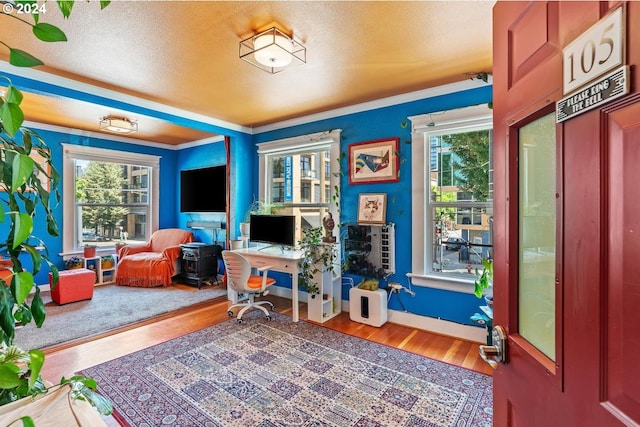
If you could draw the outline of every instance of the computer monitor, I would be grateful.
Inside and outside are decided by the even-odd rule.
[[[296,243],[295,240],[295,216],[291,215],[264,215],[254,214],[250,216],[250,230],[249,241],[256,242],[285,247],[294,247]]]

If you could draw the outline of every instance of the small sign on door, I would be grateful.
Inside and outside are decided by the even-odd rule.
[[[600,106],[606,103],[629,93],[630,88],[628,76],[628,66],[623,66],[601,79],[558,101],[556,108],[556,122],[559,123],[570,118]]]

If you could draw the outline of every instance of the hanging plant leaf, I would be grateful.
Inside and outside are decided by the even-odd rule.
[[[59,0],[57,2],[59,8],[62,13],[64,18],[69,18],[70,15],[75,1],[71,1]]]
[[[22,92],[12,85],[10,84],[8,87],[7,92],[5,98],[8,103],[20,104],[23,100],[23,96]]]
[[[31,311],[34,320],[37,327],[40,328],[44,322],[46,317],[46,312],[44,304],[42,299],[40,295],[40,288],[37,286],[35,286],[36,290],[36,293],[31,304]]]
[[[35,36],[39,39],[46,42],[56,42],[67,41],[67,38],[64,32],[57,27],[51,24],[41,22],[33,26],[32,29]]]
[[[0,107],[0,120],[2,121],[2,125],[6,133],[13,137],[15,136],[18,131],[24,120],[24,115],[18,104],[9,102],[4,102]]]
[[[16,387],[20,385],[22,381],[19,375],[19,369],[16,365],[9,363],[0,364],[0,389],[6,389]]]
[[[26,271],[22,271],[15,274],[13,279],[12,286],[16,285],[15,286],[15,296],[17,304],[22,304],[30,294],[31,291],[34,285],[34,279],[32,274]]]
[[[33,67],[45,64],[41,60],[26,52],[18,49],[13,48],[9,48],[10,54],[9,61],[11,65],[22,67]]]
[[[19,187],[26,183],[29,178],[33,173],[34,169],[34,162],[32,158],[27,155],[18,155],[14,157],[12,165],[13,169],[12,174],[12,191],[16,191]]]
[[[33,228],[33,220],[31,216],[27,214],[21,213],[12,213],[14,224],[14,232],[13,236],[12,249],[15,249],[23,243],[29,236],[32,232]]]
[[[29,388],[33,388],[36,383],[40,378],[40,374],[45,358],[44,353],[40,350],[35,349],[29,351],[30,360],[29,367],[30,372],[29,383]]]

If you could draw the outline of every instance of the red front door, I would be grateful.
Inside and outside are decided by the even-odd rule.
[[[603,2],[497,2],[494,11],[494,239],[494,325],[503,326],[507,336],[505,363],[499,363],[494,374],[494,426],[640,426],[640,205],[640,69],[640,3],[623,4],[626,47],[625,63],[630,65],[631,94],[558,124],[555,120],[555,102],[562,98],[562,49],[620,4]]]

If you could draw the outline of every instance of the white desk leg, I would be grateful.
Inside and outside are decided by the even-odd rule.
[[[299,313],[298,290],[298,272],[295,272],[292,276],[292,322],[299,322]]]

